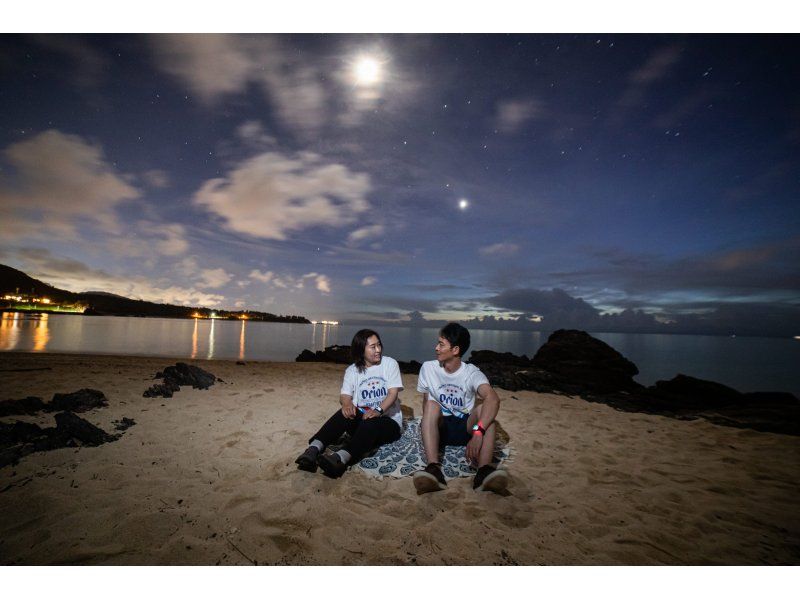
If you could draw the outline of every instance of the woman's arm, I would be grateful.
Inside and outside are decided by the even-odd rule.
[[[394,404],[398,397],[400,389],[398,388],[389,388],[387,396],[381,403],[380,407],[384,414],[393,404]],[[364,419],[369,419],[373,417],[377,417],[382,414],[374,410],[370,410],[363,415]]]

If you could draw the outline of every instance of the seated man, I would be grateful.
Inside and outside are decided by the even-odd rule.
[[[425,470],[416,472],[413,477],[415,487],[420,494],[445,489],[447,484],[439,462],[439,448],[448,445],[466,446],[466,456],[471,463],[477,463],[478,469],[473,484],[473,489],[499,492],[505,489],[509,477],[505,470],[496,469],[492,464],[496,432],[495,419],[499,409],[499,397],[490,385],[485,375],[474,365],[463,363],[461,359],[470,347],[470,335],[466,328],[456,323],[450,323],[441,329],[435,350],[437,359],[424,363],[420,369],[417,391],[423,393],[423,415],[421,424],[422,438],[428,464]],[[475,405],[476,393],[483,401],[482,405]]]

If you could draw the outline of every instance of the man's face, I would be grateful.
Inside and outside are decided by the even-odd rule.
[[[364,356],[367,367],[379,364],[381,360],[382,350],[382,346],[377,336],[373,335],[367,339]]]
[[[440,363],[442,363],[458,355],[458,350],[454,350],[449,341],[443,337],[440,336],[435,347],[435,351],[437,359]]]

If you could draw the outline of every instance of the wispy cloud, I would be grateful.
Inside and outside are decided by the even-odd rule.
[[[377,282],[377,278],[373,276],[367,276],[362,279],[361,283],[361,286],[370,286],[376,283]]]
[[[126,176],[118,173],[106,159],[102,148],[75,135],[66,134],[56,130],[48,130],[29,139],[12,144],[3,151],[4,160],[11,166],[12,174],[0,177],[0,214],[7,225],[5,233],[14,237],[51,236],[74,237],[77,225],[82,221],[89,221],[111,232],[117,232],[120,228],[115,209],[121,202],[140,197],[140,191],[128,183]]]
[[[369,175],[354,172],[342,164],[324,164],[315,154],[305,153],[292,158],[272,151],[254,157],[243,162],[225,177],[208,180],[193,197],[194,204],[205,207],[218,216],[225,227],[233,231],[267,239],[284,240],[289,233],[317,226],[339,227],[353,222],[370,207],[366,197],[370,189]]]
[[[384,225],[378,224],[374,225],[371,225],[360,228],[350,233],[347,240],[349,244],[356,244],[362,241],[369,239],[381,237],[385,231]]]
[[[158,34],[150,37],[159,68],[182,81],[204,102],[211,105],[228,95],[244,93],[251,84],[259,86],[276,107],[283,122],[297,132],[306,132],[318,130],[327,118],[327,95],[322,82],[322,73],[316,63],[306,61],[296,53],[284,48],[279,37],[218,34]]]
[[[479,253],[484,256],[499,257],[506,257],[514,255],[519,252],[520,246],[514,243],[497,243],[492,245],[486,246],[479,248]]]
[[[501,101],[497,105],[495,120],[495,125],[501,132],[509,134],[518,132],[521,129],[530,121],[542,118],[545,114],[544,103],[535,98],[526,98]]]

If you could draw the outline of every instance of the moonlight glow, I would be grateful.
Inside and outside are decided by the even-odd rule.
[[[362,85],[373,85],[380,82],[382,69],[379,61],[371,57],[364,56],[359,58],[354,65],[354,71],[356,82]]]

